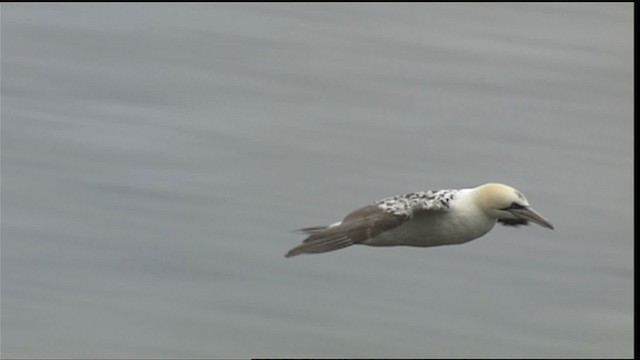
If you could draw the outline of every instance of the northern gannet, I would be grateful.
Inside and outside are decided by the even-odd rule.
[[[310,227],[296,230],[308,235],[302,244],[290,250],[284,257],[290,257],[305,253],[323,253],[343,248],[355,244],[374,246],[408,246],[425,247],[465,243],[482,236],[491,230],[497,222],[512,226],[527,225],[529,221],[550,229],[554,229],[553,225],[541,215],[532,209],[524,195],[512,187],[497,183],[487,183],[471,189],[421,191],[385,198],[351,212],[342,221],[326,226]]]

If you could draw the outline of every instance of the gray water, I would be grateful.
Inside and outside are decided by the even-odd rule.
[[[633,74],[633,4],[591,4],[361,4],[5,4],[1,8],[1,216],[1,353],[4,358],[319,357],[633,357]],[[429,248],[375,248],[356,246],[331,253],[285,259],[283,254],[303,239],[291,229],[333,223],[355,208],[390,195],[428,189],[472,187],[490,181],[506,182],[524,192],[533,206],[556,225],[555,232],[538,226],[519,228],[497,227],[487,235],[464,245]]]

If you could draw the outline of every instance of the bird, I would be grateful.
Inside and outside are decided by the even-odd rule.
[[[500,183],[487,183],[473,188],[419,191],[385,198],[355,210],[345,216],[343,220],[327,226],[318,226],[303,228],[295,231],[307,235],[300,246],[293,248],[284,255],[288,258],[301,254],[312,254],[329,252],[357,244],[380,247],[391,246],[402,246],[425,247],[460,244],[479,238],[489,232],[497,222],[509,226],[527,225],[531,222],[552,230],[553,224],[532,208],[524,195],[513,187]]]

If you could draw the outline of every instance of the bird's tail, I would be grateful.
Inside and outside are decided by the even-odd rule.
[[[328,226],[316,226],[314,227],[309,227],[295,230],[293,231],[297,233],[310,234],[308,235],[320,233],[328,228]]]

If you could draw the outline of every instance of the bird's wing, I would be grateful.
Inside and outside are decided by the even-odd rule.
[[[369,205],[355,211],[346,216],[340,225],[334,226],[321,231],[313,232],[305,239],[301,245],[289,251],[285,257],[289,257],[303,253],[321,253],[335,250],[355,244],[377,236],[383,232],[398,226],[411,217],[405,214],[396,214],[387,212],[375,205]]]
[[[301,245],[289,251],[285,257],[289,257],[303,253],[321,253],[335,250],[355,244],[360,243],[377,236],[384,232],[400,226],[406,221],[411,219],[416,212],[429,211],[441,212],[448,210],[450,201],[453,197],[442,196],[436,192],[417,192],[388,198],[358,209],[347,215],[339,225],[320,229],[320,227],[303,229],[310,234]]]

